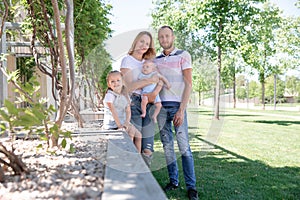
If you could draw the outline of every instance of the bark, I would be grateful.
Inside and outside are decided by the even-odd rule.
[[[5,146],[1,143],[0,144],[0,153],[4,154],[5,156],[9,161],[9,163],[2,159],[0,159],[0,162],[5,165],[12,168],[15,174],[17,175],[21,175],[23,173],[29,173],[27,166],[22,162],[21,158],[20,158],[16,155],[15,155],[13,151],[8,151]]]
[[[235,73],[234,71],[233,82],[233,108],[236,108],[236,78]]]
[[[221,77],[220,79],[221,69],[221,48],[222,47],[218,46],[218,65],[217,69],[216,86],[215,99],[215,103],[214,118],[217,120],[219,120],[219,114],[220,98],[220,81]]]
[[[0,167],[0,182],[4,182],[5,179],[3,170],[1,166]]]
[[[4,14],[2,19],[1,22],[0,37],[1,39],[2,37],[3,32],[4,28],[4,25],[6,20],[8,16],[8,10],[9,6],[7,1],[5,0],[3,0],[3,1],[5,8]]]
[[[62,33],[60,21],[60,15],[57,0],[51,0],[53,8],[56,27],[59,51],[59,63],[61,71],[61,79],[62,87],[60,91],[60,95],[59,108],[55,122],[58,127],[60,128],[61,126],[68,109],[70,104],[68,105],[69,101],[68,96],[68,88],[67,69],[66,58],[64,48],[63,36]],[[54,134],[51,135],[52,146],[58,146],[58,135]],[[65,31],[68,32],[68,30]]]
[[[79,127],[83,128],[83,124],[84,120],[83,119],[79,113],[79,109],[77,104],[76,103],[76,99],[73,99],[72,103],[71,103],[73,114],[78,123]]]

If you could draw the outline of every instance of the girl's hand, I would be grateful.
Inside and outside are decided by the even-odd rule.
[[[124,131],[126,130],[126,127],[122,126],[120,128],[119,126],[117,130]]]
[[[130,122],[125,122],[123,126],[124,128],[128,128],[130,126]]]

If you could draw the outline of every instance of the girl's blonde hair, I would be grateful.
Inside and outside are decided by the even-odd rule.
[[[128,52],[129,55],[132,55],[135,49],[137,43],[140,38],[144,35],[146,35],[150,37],[150,42],[149,49],[143,54],[142,58],[145,59],[151,59],[155,57],[156,56],[156,52],[155,50],[153,38],[151,33],[147,31],[141,31],[135,38],[133,42],[131,47]]]
[[[108,82],[109,84],[109,79],[112,74],[119,74],[121,77],[123,82],[123,76],[121,72],[117,70],[112,70],[114,71],[110,71],[107,75],[106,80],[108,88],[107,88],[106,92],[107,94],[108,90],[112,90],[113,91],[108,85],[109,85]],[[128,101],[129,102],[130,102],[129,95],[128,96],[128,91],[125,85],[124,84],[122,85],[121,94],[125,96]]]

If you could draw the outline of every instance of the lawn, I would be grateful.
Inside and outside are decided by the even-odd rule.
[[[194,157],[197,180],[197,185],[200,199],[216,199],[220,200],[224,199],[248,199],[263,200],[268,199],[272,200],[277,199],[300,199],[300,113],[288,111],[273,111],[230,109],[220,112],[220,120],[213,120],[213,108],[201,107],[197,108],[189,109],[189,120],[190,142]],[[162,146],[159,140],[159,135],[156,134],[154,161],[151,167],[153,174],[162,187],[169,182],[163,154]],[[173,191],[167,193],[168,198],[172,200],[178,199],[182,200],[187,199],[181,164],[180,156],[178,154],[178,161],[180,169],[180,179],[181,185],[180,189]]]

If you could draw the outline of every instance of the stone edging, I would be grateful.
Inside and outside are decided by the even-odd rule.
[[[77,136],[83,137],[87,136],[85,139],[97,141],[94,139],[101,137],[109,140],[108,141],[106,163],[104,179],[104,189],[101,200],[141,200],[139,199],[148,200],[163,200],[168,199],[145,163],[141,155],[137,153],[135,147],[127,133],[122,131],[99,131],[95,134],[94,130],[89,130],[90,135],[83,132]]]

